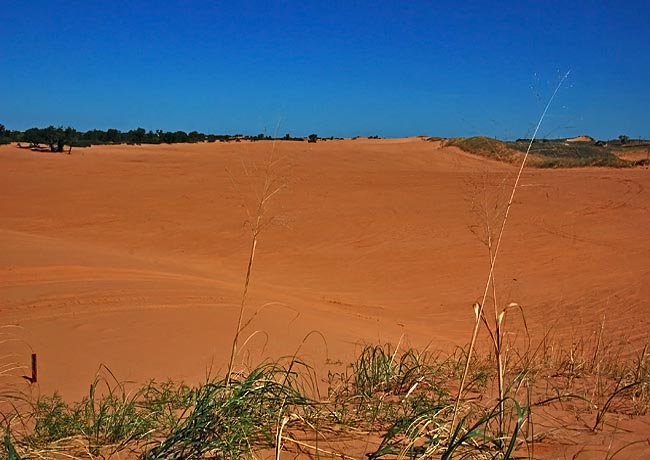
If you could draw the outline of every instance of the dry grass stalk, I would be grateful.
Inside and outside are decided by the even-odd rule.
[[[266,223],[265,219],[265,215],[269,201],[285,187],[284,183],[278,183],[273,171],[278,167],[279,160],[275,158],[276,141],[273,141],[272,148],[264,172],[264,183],[261,192],[257,196],[257,201],[254,214],[246,207],[248,218],[247,222],[250,226],[251,234],[251,243],[246,273],[242,293],[237,324],[233,338],[226,379],[226,386],[231,382],[234,363],[238,352],[239,338],[244,327],[243,323],[246,307],[246,303],[259,236]],[[250,323],[249,320],[246,325]]]
[[[473,354],[480,325],[482,320],[484,306],[491,286],[493,286],[494,269],[508,218],[520,180],[534,141],[548,110],[552,103],[563,82],[568,78],[570,71],[568,71],[559,82],[549,100],[537,124],[526,152],[523,158],[513,185],[511,194],[506,207],[494,248],[493,254],[490,258],[490,267],[482,299],[475,312],[476,317],[463,374],[460,383],[457,396],[454,407],[451,426],[455,426],[457,420],[459,407],[467,377],[471,360]]]

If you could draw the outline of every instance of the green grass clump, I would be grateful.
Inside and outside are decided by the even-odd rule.
[[[395,394],[400,394],[407,391],[418,382],[422,381],[431,370],[431,362],[427,353],[419,353],[411,349],[402,353],[388,345],[365,346],[358,359],[351,364],[354,379],[353,383],[354,391],[364,396],[370,396],[379,391]]]
[[[458,386],[468,354],[463,348],[448,355],[384,345],[367,345],[351,363],[327,378],[327,397],[320,397],[313,369],[295,359],[261,365],[246,373],[232,373],[193,388],[168,382],[147,384],[132,391],[113,377],[96,379],[81,402],[69,403],[56,394],[38,398],[30,404],[16,405],[16,412],[3,411],[4,440],[0,445],[0,459],[111,458],[137,458],[148,460],[214,459],[231,460],[254,457],[260,452],[289,450],[296,456],[296,448],[314,455],[351,459],[412,460],[464,458],[468,460],[522,458],[545,433],[536,422],[538,408],[545,407],[540,416],[552,409],[574,408],[566,427],[578,419],[596,433],[607,430],[613,413],[633,417],[650,413],[650,362],[648,345],[628,360],[621,359],[624,351],[599,335],[568,347],[555,347],[546,339],[539,346],[507,354],[502,371],[503,386],[499,388],[494,353],[473,355],[465,389],[461,396],[456,422],[452,423]],[[349,451],[351,441],[359,451]]]
[[[630,162],[620,159],[611,148],[590,142],[567,142],[564,140],[542,140],[534,141],[530,152],[537,157],[537,161],[533,162],[533,165],[542,168],[558,168],[595,166],[606,167],[624,167],[633,166]],[[524,141],[507,142],[508,147],[524,152],[530,143]]]
[[[240,380],[234,375],[229,382],[225,380],[209,383],[199,388],[192,408],[187,416],[172,430],[170,434],[144,456],[148,460],[171,460],[191,458],[215,457],[232,460],[238,459],[249,453],[253,447],[273,446],[278,418],[284,411],[300,411],[300,407],[307,405],[309,401],[296,389],[294,377],[290,369],[285,369],[275,364],[270,364],[259,367]]]
[[[52,455],[58,452],[75,452],[80,450],[96,456],[101,452],[110,454],[121,451],[129,445],[148,439],[152,433],[169,428],[177,423],[179,412],[187,408],[192,400],[192,391],[189,387],[168,382],[160,384],[152,382],[130,393],[123,384],[114,379],[98,377],[90,386],[88,395],[79,402],[71,404],[65,402],[59,394],[39,397],[31,404],[32,410],[19,409],[12,414],[5,414],[6,450],[10,450],[7,444],[15,445],[28,452],[47,452]],[[11,430],[22,435],[17,443],[11,442]]]
[[[605,167],[614,167],[619,168],[645,165],[646,161],[628,161],[621,158],[617,155],[618,150],[613,147],[598,144],[594,142],[567,142],[563,139],[541,140],[533,141],[530,151],[531,159],[530,165],[539,168]],[[455,146],[466,152],[509,163],[514,163],[520,160],[527,150],[530,144],[530,140],[503,141],[483,136],[478,136],[467,138],[455,138],[447,140],[446,145]]]
[[[511,148],[504,142],[493,138],[481,136],[466,138],[455,138],[449,139],[446,143],[447,146],[455,146],[469,153],[475,154],[497,160],[509,163],[513,163],[523,157],[523,154]]]

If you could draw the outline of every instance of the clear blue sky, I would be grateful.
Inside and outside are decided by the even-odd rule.
[[[509,138],[529,136],[545,103],[562,75],[571,69],[571,75],[559,93],[540,134],[551,138],[587,133],[599,138],[613,138],[620,134],[650,138],[650,0],[641,1],[371,1],[44,1],[4,0],[0,30],[0,121],[10,129],[25,129],[33,126],[70,125],[80,130],[116,128],[123,130],[135,128],[254,134],[259,133],[304,135],[314,132],[324,136],[380,135],[390,137],[414,135],[466,136],[480,134]]]

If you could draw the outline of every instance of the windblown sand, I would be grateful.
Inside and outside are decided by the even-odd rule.
[[[72,155],[37,153],[8,146],[0,147],[0,319],[4,336],[15,338],[16,359],[27,364],[32,350],[38,354],[40,390],[78,399],[86,391],[101,363],[122,380],[181,379],[195,383],[225,370],[234,332],[251,243],[247,209],[255,216],[256,196],[266,177],[263,168],[272,153],[278,162],[269,176],[283,189],[268,203],[267,223],[259,237],[245,318],[254,317],[241,336],[249,339],[236,361],[239,368],[295,352],[314,365],[350,359],[363,343],[389,342],[446,349],[469,342],[474,315],[471,305],[482,296],[489,267],[488,250],[480,239],[498,196],[505,205],[516,169],[420,139],[356,140],[320,142],[254,142],[148,146],[114,146],[74,149]],[[496,281],[499,303],[517,302],[522,306],[530,335],[538,338],[550,330],[562,342],[590,338],[604,320],[605,334],[639,349],[650,332],[650,194],[648,169],[621,170],[588,168],[568,170],[526,170],[513,205],[497,262]],[[513,313],[508,326],[513,333],[524,336],[523,322]],[[481,213],[481,202],[487,203],[488,217]]]

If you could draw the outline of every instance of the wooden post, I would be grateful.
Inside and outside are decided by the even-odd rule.
[[[32,353],[31,358],[31,376],[30,383],[34,384],[35,383],[37,382],[37,357],[36,353]]]

